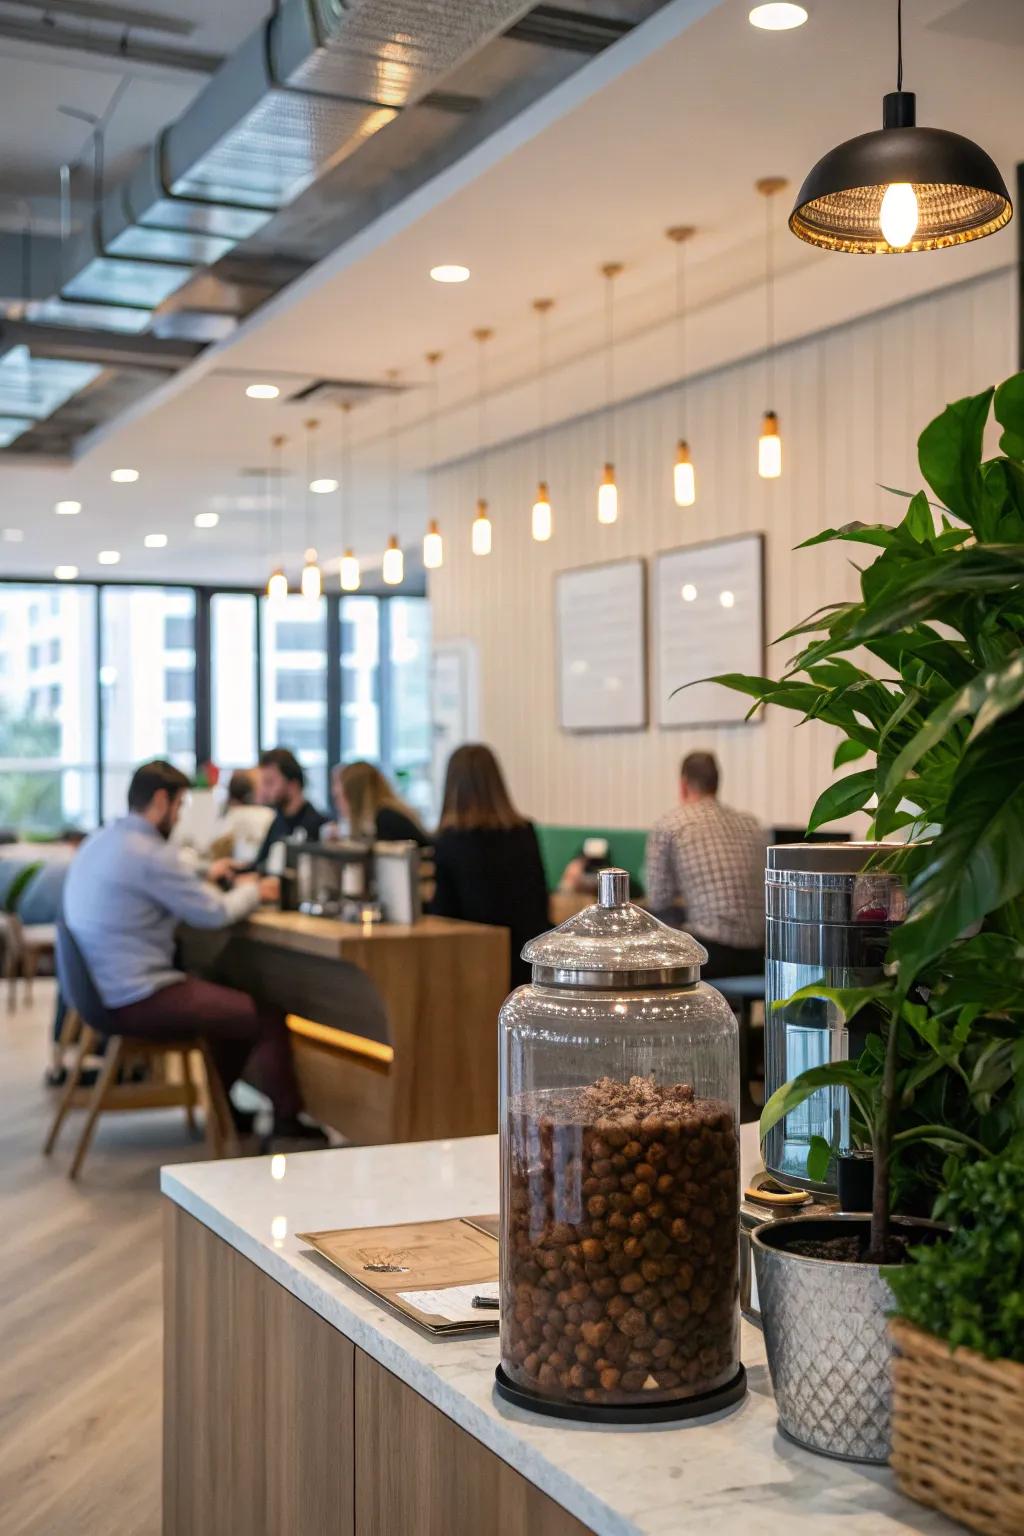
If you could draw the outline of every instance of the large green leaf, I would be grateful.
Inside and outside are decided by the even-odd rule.
[[[842,541],[862,543],[887,548],[892,544],[895,535],[893,526],[882,524],[867,524],[857,521],[835,528],[828,528],[798,544],[796,549],[802,549],[834,541]]]
[[[1013,459],[1024,460],[1024,372],[1019,372],[1000,385],[995,392],[994,413],[1003,430],[1000,442],[1001,451]]]
[[[892,948],[899,961],[904,988],[960,934],[1024,891],[1024,712],[1005,720],[999,732],[988,732],[966,749],[950,793],[940,833],[916,855],[922,861],[909,889],[909,920],[893,933]]]
[[[973,715],[977,717],[971,734],[974,739],[1002,716],[1015,710],[1024,702],[1024,653],[1018,653],[1004,668],[980,673],[931,713],[923,726],[897,755],[887,773],[882,788],[882,796],[888,796],[915,767],[923,756],[946,737],[951,727],[959,721]]]
[[[807,832],[812,832],[823,825],[862,809],[875,791],[876,772],[874,768],[856,772],[833,783],[818,797],[808,822]]]
[[[918,441],[918,453],[920,468],[927,482],[947,508],[956,516],[973,526],[979,507],[981,492],[980,470],[984,431],[994,393],[992,388],[982,394],[954,402],[924,429]]]
[[[762,1140],[777,1123],[822,1087],[845,1087],[857,1104],[863,1119],[869,1123],[873,1120],[878,1092],[878,1082],[861,1071],[855,1064],[848,1061],[838,1061],[809,1069],[774,1092],[765,1104],[760,1118],[759,1133]]]
[[[863,757],[869,749],[863,742],[847,738],[838,744],[833,756],[833,768],[837,769]]]

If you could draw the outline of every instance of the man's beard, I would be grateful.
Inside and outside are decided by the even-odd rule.
[[[157,830],[165,841],[169,841],[174,829],[176,819],[172,813],[168,812],[157,825]]]

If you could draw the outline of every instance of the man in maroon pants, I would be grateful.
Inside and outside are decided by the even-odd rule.
[[[255,876],[224,891],[193,873],[169,841],[188,783],[186,776],[167,762],[157,760],[137,769],[128,791],[128,815],[96,832],[87,840],[70,869],[63,893],[64,917],[83,954],[101,998],[119,1032],[142,1038],[205,1038],[226,1089],[243,1076],[270,1098],[274,1109],[273,1145],[294,1140],[323,1145],[323,1136],[300,1117],[301,1104],[284,1017],[259,1007],[248,994],[181,973],[174,964],[176,930],[179,923],[216,930],[239,921],[259,906],[261,889]]]

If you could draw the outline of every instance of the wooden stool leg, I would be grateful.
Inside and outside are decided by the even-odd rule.
[[[56,1110],[43,1150],[45,1155],[50,1155],[55,1147],[62,1124],[69,1110],[78,1087],[86,1057],[94,1049],[99,1037],[90,1027],[84,1026],[82,1031],[76,1056]]]
[[[197,1130],[197,1125],[194,1108],[198,1096],[191,1067],[191,1054],[189,1050],[183,1050],[180,1054],[182,1070],[182,1079],[187,1095],[185,1106],[185,1112],[187,1124],[190,1134],[194,1136]]]
[[[27,1005],[31,1005],[33,997],[33,984],[38,968],[38,952],[35,948],[27,947],[24,952],[22,967],[25,983],[25,1000]]]
[[[206,1079],[206,1133],[212,1156],[218,1158],[234,1155],[238,1149],[229,1100],[207,1042],[201,1039],[200,1044]]]
[[[69,1172],[69,1177],[72,1181],[77,1177],[86,1156],[94,1129],[109,1088],[116,1079],[117,1070],[122,1056],[123,1040],[121,1036],[109,1036],[104,1060],[93,1091],[81,1136]]]

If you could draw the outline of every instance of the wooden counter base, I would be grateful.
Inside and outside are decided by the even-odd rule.
[[[164,1536],[587,1536],[587,1528],[195,1219],[168,1201],[165,1206]]]

